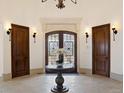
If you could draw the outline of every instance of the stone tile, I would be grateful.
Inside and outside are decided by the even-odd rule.
[[[65,81],[64,85],[68,86],[70,90],[69,91],[68,93],[123,93],[123,86],[122,82],[121,82],[100,76],[93,76],[77,75],[78,74],[74,75],[69,74],[69,75],[66,74],[64,75]],[[4,81],[0,82],[0,93],[51,93],[51,86],[52,88],[55,84],[55,81],[56,75],[52,74],[53,75],[49,74],[50,75],[42,75],[30,76],[32,77],[26,76],[17,78],[10,81]]]

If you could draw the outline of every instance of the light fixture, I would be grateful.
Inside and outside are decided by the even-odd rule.
[[[117,28],[112,28],[113,32],[113,41],[115,41],[115,35],[119,32],[115,29]]]
[[[58,0],[58,4],[55,6],[58,7],[60,9],[64,8],[65,7],[64,2],[65,1],[67,0]],[[70,0],[75,4],[77,4],[77,0]],[[42,0],[42,2],[46,2],[48,0]],[[55,0],[55,1],[56,1],[57,0]]]
[[[33,33],[34,43],[36,43],[36,33],[37,32]]]
[[[85,36],[86,34],[86,44],[88,42],[87,39],[89,36],[89,35],[86,31]]]
[[[13,30],[9,28],[6,33],[7,33],[8,36],[9,34],[9,41],[11,41],[11,30]]]

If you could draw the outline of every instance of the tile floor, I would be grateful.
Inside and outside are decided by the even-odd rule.
[[[64,75],[65,79],[65,81],[64,85],[68,86],[70,90],[69,91],[68,93],[122,93],[123,91],[123,86],[122,82],[121,82],[107,78],[99,76],[94,76],[78,75]],[[32,77],[27,76],[18,78],[8,81],[0,81],[0,93],[51,93],[51,91],[50,91],[52,86],[55,85],[54,78],[55,80],[56,75],[38,75],[34,76],[30,76]]]

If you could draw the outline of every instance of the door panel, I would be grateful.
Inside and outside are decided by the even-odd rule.
[[[29,28],[27,27],[17,25],[13,24],[12,25],[12,34],[11,32],[12,36],[12,44],[11,42],[12,46],[12,75],[13,79],[15,77],[26,75],[29,74]]]
[[[74,65],[75,59],[75,51],[74,46],[75,48],[75,42],[74,35],[68,34],[63,34],[63,47],[65,52],[66,50],[64,57],[64,61],[65,63]]]
[[[55,51],[59,49],[59,34],[52,34],[48,36],[48,65],[52,65],[56,64],[56,60],[58,60],[58,58],[56,52],[58,51]]]
[[[93,40],[93,74],[97,74],[102,75],[109,77],[110,73],[110,24],[108,24],[104,25],[95,27],[92,28]]]

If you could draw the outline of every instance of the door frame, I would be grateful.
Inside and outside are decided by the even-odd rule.
[[[13,28],[12,28],[11,33],[11,66],[12,78],[16,77],[15,72],[14,73],[15,68],[13,67],[14,63],[14,62],[13,58],[14,60],[13,50],[14,45],[13,38]],[[11,27],[16,26],[16,27],[27,28],[28,30],[28,48],[29,46],[28,53],[28,62],[27,75],[31,74],[30,73],[30,47],[29,34],[29,27],[15,24],[14,25],[12,22]]]
[[[74,46],[75,52],[75,60],[74,58],[75,62],[75,73],[77,73],[77,33],[69,31],[61,30],[56,30],[58,31],[53,31],[46,33],[45,34],[45,47],[48,47],[48,43],[47,45],[48,40],[48,36],[51,34],[59,34],[63,33],[66,34],[70,34],[74,35],[75,39],[74,37],[75,41],[75,48]],[[45,48],[45,67],[48,63],[48,48]],[[60,36],[59,38],[63,39],[63,37],[61,38]],[[60,45],[58,46],[62,46],[64,45]],[[46,70],[45,71],[46,73]]]
[[[110,77],[110,66],[111,64],[110,55],[111,57],[110,52],[110,48],[111,50],[110,43],[111,45],[110,33],[111,29],[110,31],[110,23],[106,24],[105,24],[97,26],[92,27],[92,74],[95,74],[95,64],[94,60],[95,62],[94,57],[94,45],[93,41],[94,43],[93,32],[93,28],[102,27],[103,27],[107,26],[108,28],[109,34],[108,32],[109,39],[108,43],[109,41],[108,47],[108,51],[109,49],[108,54],[109,54],[108,61],[109,59],[108,68],[107,77]]]

